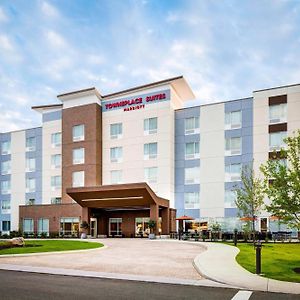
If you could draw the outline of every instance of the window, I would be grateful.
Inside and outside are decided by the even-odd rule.
[[[11,205],[10,200],[2,200],[1,203],[1,210],[3,214],[8,213],[10,213]]]
[[[230,164],[225,166],[225,180],[226,182],[239,181],[241,180],[241,164],[239,163],[237,164]]]
[[[109,218],[109,235],[112,236],[121,236],[122,234],[122,218]]]
[[[36,168],[36,159],[34,158],[26,158],[26,172],[34,172]]]
[[[231,138],[226,138],[225,143],[225,155],[229,156],[232,155],[240,155],[241,153],[241,137],[233,137]]]
[[[61,166],[61,154],[54,154],[56,155],[51,155],[51,168],[53,169],[60,168]]]
[[[273,105],[269,106],[269,121],[271,124],[278,123],[286,122],[287,118],[287,104],[285,103],[281,103],[283,104]]]
[[[191,134],[199,133],[199,117],[190,117],[185,119],[185,133],[186,135]]]
[[[11,161],[9,160],[10,161],[5,161],[1,163],[1,175],[6,175],[11,173]]]
[[[111,124],[110,127],[110,135],[111,139],[118,139],[122,137],[122,123],[118,123],[114,124]]]
[[[57,147],[61,145],[61,133],[53,133],[51,136],[51,141],[52,147]]]
[[[199,142],[190,142],[185,144],[185,159],[193,159],[198,158],[200,157],[199,146]]]
[[[2,221],[2,232],[6,232],[10,231],[10,221]]]
[[[236,192],[231,190],[225,190],[225,196],[224,207],[227,208],[236,208],[236,204],[235,203],[237,196]]]
[[[120,170],[114,170],[112,171],[111,172],[111,184],[118,184],[122,183],[122,171]]]
[[[34,137],[29,137],[27,138],[26,139],[26,151],[35,151],[36,149],[36,138]]]
[[[42,218],[38,220],[38,234],[46,234],[48,237],[49,233],[49,220],[50,219]]]
[[[233,112],[229,112],[225,113],[225,129],[236,129],[241,127],[242,115],[241,111],[231,111]]]
[[[1,153],[2,155],[6,155],[11,153],[11,142],[9,141],[4,141],[3,143],[2,141],[1,148]]]
[[[61,176],[51,176],[51,187],[53,191],[60,189],[61,189]]]
[[[52,197],[51,200],[51,204],[61,204],[61,197]]]
[[[79,171],[77,172],[73,172],[72,175],[72,186],[75,187],[83,187],[84,185],[84,171]]]
[[[26,205],[34,205],[35,203],[35,199],[31,198],[31,199],[26,200]]]
[[[144,144],[144,159],[152,159],[157,158],[157,143],[147,143],[149,144]]]
[[[82,123],[81,125],[77,125],[73,126],[73,142],[79,141],[83,141],[85,137],[84,130],[84,126]]]
[[[73,149],[73,164],[83,164],[85,160],[85,149],[83,148],[76,148],[78,149]]]
[[[184,194],[184,208],[187,209],[199,209],[200,207],[200,199],[199,192],[188,192]]]
[[[144,177],[146,182],[149,183],[156,183],[157,181],[158,172],[158,168],[156,167],[149,167],[144,169]]]
[[[110,148],[110,158],[111,162],[121,162],[122,160],[122,147],[113,147],[115,148]]]
[[[144,134],[149,135],[149,134],[153,134],[157,133],[157,117],[152,118],[144,119]]]
[[[185,184],[199,184],[200,182],[200,168],[198,167],[194,167],[192,168],[185,168]]]
[[[285,146],[284,140],[287,136],[287,132],[285,131],[281,131],[283,132],[278,132],[270,133],[269,136],[269,147],[271,151],[278,150],[279,150]]]
[[[60,233],[61,235],[74,236],[78,236],[79,232],[79,218],[74,217],[72,218],[61,218],[60,223]]]
[[[27,194],[29,192],[35,192],[36,183],[35,178],[27,178],[26,181],[26,190]]]
[[[1,194],[10,194],[11,190],[11,181],[9,180],[4,180],[6,181],[2,181],[1,184]]]
[[[34,229],[34,224],[33,219],[28,219],[26,217],[23,221],[23,232],[26,233],[33,233]]]

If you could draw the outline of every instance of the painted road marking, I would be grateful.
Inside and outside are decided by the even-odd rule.
[[[252,294],[254,292],[248,291],[244,291],[242,290],[238,292],[237,293],[231,300],[248,300]]]

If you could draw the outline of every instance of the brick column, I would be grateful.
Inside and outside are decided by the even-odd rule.
[[[170,233],[170,213],[169,208],[163,208],[161,212],[162,222],[162,234],[165,235],[169,235]]]
[[[156,226],[154,232],[157,236],[158,232],[158,226],[157,226],[159,218],[159,206],[156,204],[151,204],[150,207],[150,220],[154,220],[156,222]]]

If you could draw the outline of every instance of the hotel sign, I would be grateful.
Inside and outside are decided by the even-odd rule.
[[[121,98],[113,100],[102,101],[102,110],[103,112],[110,111],[118,109],[122,109],[124,111],[128,111],[137,110],[145,108],[145,106],[149,104],[158,103],[171,100],[170,99],[170,90],[162,90],[164,91],[160,91],[131,97],[123,98]]]

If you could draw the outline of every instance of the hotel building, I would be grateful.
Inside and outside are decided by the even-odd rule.
[[[81,221],[89,222],[91,236],[122,236],[131,237],[149,234],[148,223],[150,219],[157,221],[155,232],[166,235],[176,230],[175,216],[187,215],[195,218],[194,227],[208,223],[219,222],[224,230],[230,231],[241,225],[234,202],[235,198],[234,189],[241,184],[240,173],[242,166],[253,162],[255,171],[259,175],[259,166],[268,159],[270,154],[283,146],[283,138],[300,128],[300,84],[254,91],[252,97],[190,107],[186,107],[186,102],[196,98],[184,78],[181,76],[102,96],[94,87],[57,96],[60,104],[36,106],[31,108],[42,115],[42,127],[0,134],[1,147],[0,152],[0,202],[1,206],[0,229],[2,233],[19,230],[29,233],[55,232],[66,235],[77,234]],[[257,230],[276,230],[277,226],[264,211],[257,219]]]

